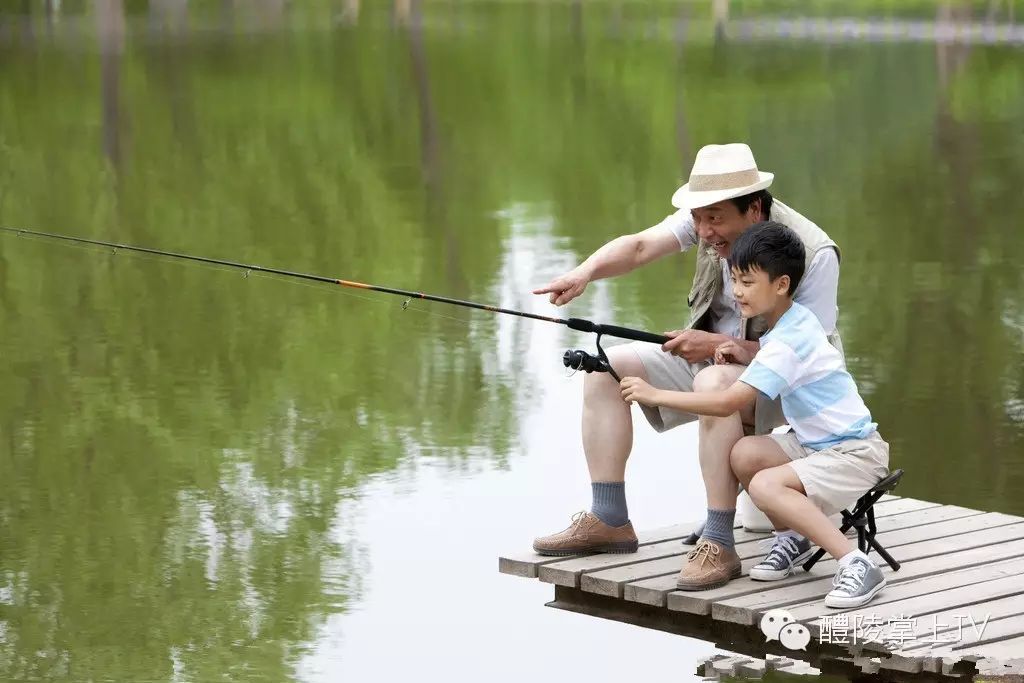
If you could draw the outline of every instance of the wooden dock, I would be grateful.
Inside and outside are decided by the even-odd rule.
[[[823,596],[830,590],[836,562],[826,556],[808,573],[799,567],[790,578],[777,582],[755,582],[746,573],[766,553],[765,534],[736,529],[736,549],[743,563],[744,576],[721,588],[699,592],[676,591],[675,578],[690,548],[680,542],[695,526],[692,522],[639,533],[640,547],[636,553],[549,557],[527,552],[499,557],[499,572],[554,584],[554,599],[550,606],[698,638],[759,661],[771,654],[803,661],[824,671],[857,678],[871,676],[886,680],[965,680],[977,675],[1024,675],[1024,518],[903,497],[885,496],[875,505],[879,541],[903,565],[898,573],[884,566],[888,585],[867,607],[851,610],[826,609]],[[790,650],[777,640],[768,641],[761,629],[761,618],[768,610],[785,609],[811,633],[806,650]],[[744,670],[743,658],[735,658],[736,671]]]

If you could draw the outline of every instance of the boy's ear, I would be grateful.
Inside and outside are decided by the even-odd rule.
[[[789,291],[790,287],[791,279],[788,274],[783,274],[778,277],[773,284],[776,286],[778,295],[792,295],[792,292]]]

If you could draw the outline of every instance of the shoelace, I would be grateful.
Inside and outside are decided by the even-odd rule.
[[[848,564],[833,581],[833,586],[840,590],[852,593],[861,587],[868,568],[864,563],[859,561]]]
[[[776,539],[776,545],[773,551],[773,554],[780,555],[787,552],[788,556],[783,556],[787,561],[791,558],[797,556],[799,553],[799,547],[796,541],[791,536],[783,536]]]
[[[574,514],[571,518],[571,524],[569,528],[575,530],[582,525],[586,518],[588,514],[586,510],[582,510]]]
[[[716,545],[710,542],[702,540],[693,551],[688,554],[688,561],[694,561],[699,559],[702,569],[705,562],[710,561],[714,567],[718,567],[718,562],[717,558],[720,553],[720,548]]]
[[[793,557],[799,556],[799,547],[796,541],[790,536],[779,536],[761,541],[761,551],[770,551],[762,562],[775,564],[775,560],[781,560],[786,563],[790,563]]]

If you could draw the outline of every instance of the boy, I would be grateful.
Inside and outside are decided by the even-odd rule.
[[[751,227],[737,239],[728,258],[734,294],[744,317],[763,316],[769,329],[760,339],[760,349],[753,357],[741,346],[730,341],[716,348],[716,363],[734,362],[749,366],[734,384],[724,391],[699,393],[658,390],[636,377],[623,378],[621,385],[624,400],[706,415],[727,416],[753,404],[759,391],[772,399],[781,395],[784,414],[792,432],[742,438],[731,451],[730,466],[757,506],[771,519],[777,531],[773,549],[751,572],[752,579],[775,580],[788,576],[794,565],[809,554],[811,540],[840,561],[826,605],[835,608],[859,607],[869,602],[886,584],[882,571],[832,524],[827,517],[852,503],[888,473],[888,444],[881,439],[839,352],[829,342],[816,316],[791,298],[804,273],[805,251],[797,235],[780,223],[769,221]],[[682,590],[708,587],[710,576],[719,586],[740,575],[740,561],[732,547],[732,510],[720,511],[724,520],[709,518],[705,532],[686,563],[699,566],[699,578],[681,571],[677,586]]]

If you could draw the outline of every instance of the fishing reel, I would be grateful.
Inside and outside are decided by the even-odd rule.
[[[568,349],[563,355],[563,365],[568,368],[589,373],[596,372],[607,372],[618,382],[622,380],[612,367],[608,358],[600,344],[600,333],[596,341],[597,356],[581,349]]]

